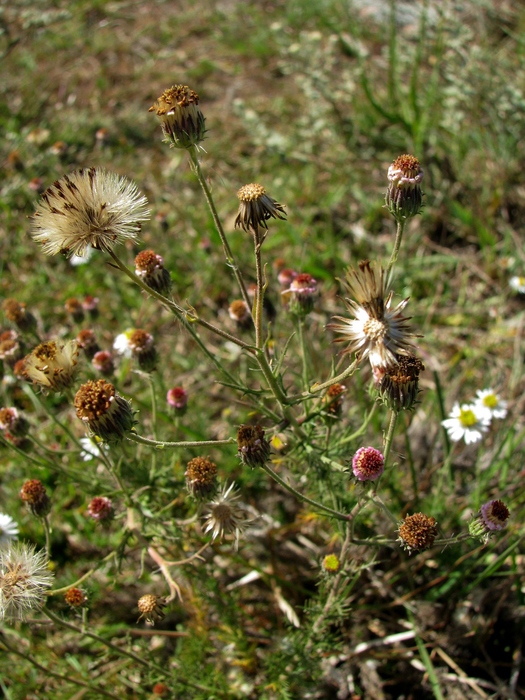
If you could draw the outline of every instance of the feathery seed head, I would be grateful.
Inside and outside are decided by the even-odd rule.
[[[140,194],[135,184],[115,174],[99,169],[92,168],[78,170],[58,180],[43,193],[32,221],[32,235],[35,241],[42,244],[44,254],[53,255],[60,253],[82,257],[87,253],[88,246],[105,251],[111,251],[116,245],[129,240],[136,241],[143,221],[149,218],[146,198]]]
[[[46,589],[52,585],[53,579],[53,573],[49,570],[47,556],[44,550],[36,551],[34,546],[21,543],[10,544],[6,549],[0,549],[0,620],[23,620],[30,611],[42,607],[45,601]]]
[[[19,531],[17,523],[8,515],[0,512],[0,549],[8,545],[17,538]]]
[[[223,486],[214,499],[207,504],[208,513],[205,518],[205,532],[211,532],[212,540],[218,538],[221,540],[227,534],[234,534],[235,540],[235,547],[237,550],[239,538],[249,524],[249,520],[248,513],[236,503],[238,502],[240,495],[233,482],[229,487]]]

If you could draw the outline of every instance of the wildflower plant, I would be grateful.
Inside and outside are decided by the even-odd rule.
[[[420,589],[406,562],[439,560],[441,553],[494,544],[513,530],[510,510],[494,491],[505,482],[490,468],[460,472],[455,463],[469,458],[467,447],[494,439],[494,422],[506,420],[513,409],[503,390],[480,389],[470,403],[462,403],[453,392],[444,397],[431,353],[421,332],[425,321],[399,269],[407,236],[431,196],[423,194],[423,159],[404,153],[385,166],[378,205],[390,231],[387,254],[374,242],[363,260],[357,246],[347,251],[347,264],[301,266],[273,260],[286,232],[299,228],[298,203],[280,204],[279,180],[267,188],[254,182],[225,194],[211,185],[203,144],[214,148],[199,94],[182,82],[164,90],[149,109],[159,120],[165,143],[189,162],[214,229],[212,274],[171,251],[167,234],[151,242],[149,205],[138,184],[99,166],[66,173],[40,194],[30,228],[42,255],[68,257],[67,275],[100,279],[118,291],[120,305],[111,318],[101,286],[85,305],[78,291],[60,306],[62,325],[39,324],[21,301],[4,302],[4,316],[31,345],[18,375],[12,368],[20,348],[2,347],[5,368],[18,393],[0,409],[1,444],[19,457],[28,444],[33,452],[26,470],[42,469],[41,481],[29,473],[19,488],[21,498],[38,521],[27,526],[45,541],[45,551],[14,543],[20,526],[0,513],[0,615],[4,620],[48,619],[56,630],[64,627],[140,669],[133,687],[172,687],[189,697],[228,697],[230,678],[224,671],[220,689],[185,666],[187,638],[221,655],[221,663],[247,676],[262,677],[257,658],[229,661],[228,653],[245,654],[252,641],[221,643],[244,615],[263,627],[258,597],[262,590],[272,624],[284,619],[291,632],[281,636],[272,678],[308,676],[315,686],[317,655],[341,644],[338,637],[371,580],[378,589],[385,585],[375,574],[376,563],[392,560],[413,588],[397,592],[392,606],[413,599]],[[175,625],[181,641],[181,661],[162,664],[96,629],[98,599],[82,587],[89,580],[124,591],[140,624]],[[68,505],[66,534],[74,526],[100,546],[101,554],[74,579],[52,546],[62,526],[58,493]],[[425,458],[412,450],[411,433],[420,421],[420,444],[432,443]],[[419,412],[428,391],[435,393],[442,415]],[[101,674],[87,686],[114,698]],[[233,697],[252,695],[233,679]],[[292,553],[298,559],[292,579],[287,561]],[[432,660],[420,642],[429,677]],[[75,614],[82,617],[81,627],[63,618]],[[182,282],[193,268],[196,274],[186,289]],[[461,512],[477,513],[467,524]],[[93,261],[104,260],[103,275]]]

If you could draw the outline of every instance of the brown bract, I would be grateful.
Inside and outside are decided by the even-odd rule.
[[[255,183],[251,183],[240,188],[237,194],[239,201],[239,208],[235,223],[235,228],[239,227],[246,231],[256,231],[260,225],[267,229],[267,221],[271,218],[286,220],[286,214],[283,206],[267,195],[264,186]]]

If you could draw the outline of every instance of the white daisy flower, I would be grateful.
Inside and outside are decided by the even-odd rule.
[[[480,410],[476,404],[462,404],[461,406],[456,401],[447,419],[442,422],[443,427],[446,429],[449,437],[453,442],[457,442],[463,438],[466,444],[472,444],[482,439],[482,433],[486,432],[490,424],[490,416],[486,410]]]
[[[131,337],[133,334],[135,329],[131,328],[120,334],[116,336],[113,344],[113,348],[116,352],[124,357],[128,358],[132,358],[132,348],[130,342]]]
[[[101,458],[103,451],[108,452],[108,446],[103,443],[98,437],[94,436],[93,438],[85,437],[78,440],[84,449],[79,453],[83,461],[90,461],[94,458]]]
[[[509,281],[509,286],[516,292],[520,294],[525,294],[525,276],[513,276]]]
[[[24,619],[30,610],[42,607],[45,601],[46,591],[52,584],[54,575],[48,568],[48,559],[44,550],[36,551],[34,546],[16,542],[5,549],[0,549],[0,620],[7,619]]]
[[[17,523],[8,515],[0,512],[0,549],[12,541],[17,539],[17,536],[19,532]]]
[[[477,390],[477,397],[474,404],[481,410],[485,410],[491,418],[504,419],[507,414],[507,401],[502,400],[492,389]]]
[[[120,176],[100,169],[91,168],[76,171],[53,183],[42,195],[32,221],[32,235],[35,241],[42,244],[43,253],[50,255],[62,254],[83,257],[90,245],[99,250],[110,251],[116,245],[129,240],[136,241],[141,229],[142,222],[149,218],[146,198],[140,194],[135,184]]]

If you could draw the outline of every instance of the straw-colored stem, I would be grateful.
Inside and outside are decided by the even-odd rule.
[[[397,222],[397,227],[396,236],[392,253],[388,264],[386,270],[386,279],[388,279],[390,272],[395,264],[396,263],[401,245],[404,230],[406,222],[403,220]]]
[[[256,272],[256,292],[254,306],[254,319],[256,338],[256,347],[259,349],[263,347],[262,319],[263,317],[264,291],[264,284],[262,263],[261,254],[261,249],[263,238],[260,233],[258,225],[253,229],[254,249]]]
[[[212,446],[232,444],[236,442],[235,438],[230,438],[223,440],[187,441],[176,442],[164,441],[160,441],[149,439],[134,433],[128,433],[126,436],[130,441],[151,446],[158,449],[169,448]]]

